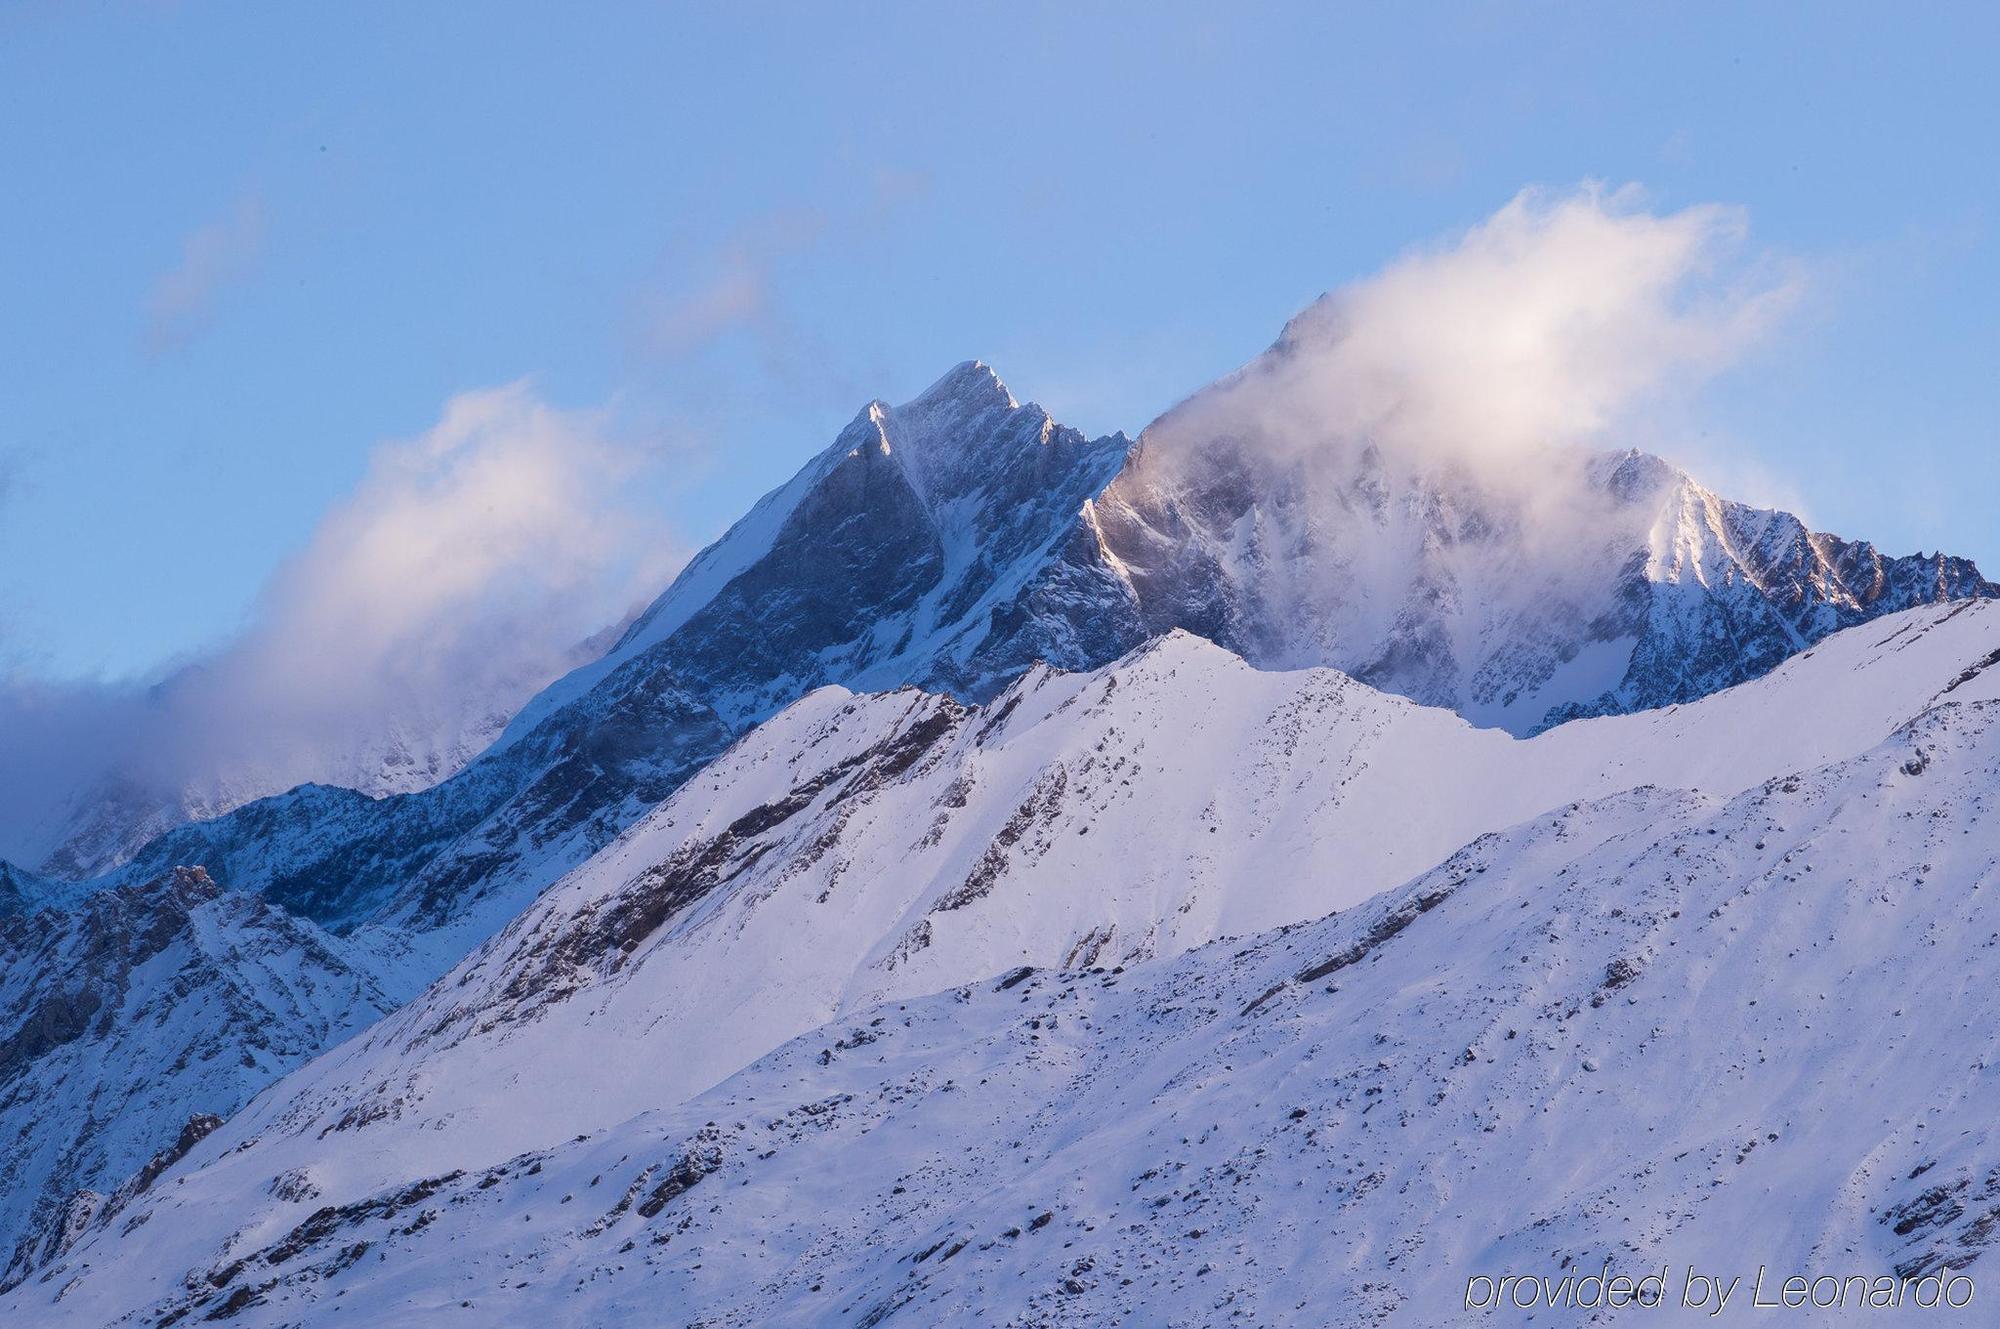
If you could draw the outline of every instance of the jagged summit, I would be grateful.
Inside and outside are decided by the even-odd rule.
[[[890,542],[910,526],[929,526],[942,537],[989,540],[1008,524],[1010,509],[1034,510],[1071,501],[1074,472],[1101,484],[1130,443],[1122,435],[1091,441],[1054,421],[1039,405],[1019,403],[991,368],[977,359],[959,363],[915,398],[899,406],[878,399],[866,404],[832,442],[785,484],[767,494],[720,539],[696,556],[670,587],[636,619],[603,662],[588,666],[550,691],[560,697],[674,633],[737,578],[791,540],[810,538],[816,523],[866,522],[876,538]],[[538,720],[548,709],[546,697],[531,705],[523,715]],[[1004,549],[985,550],[987,566],[1007,555]]]
[[[902,409],[908,411],[927,409],[947,400],[988,404],[1011,410],[1020,405],[994,369],[982,360],[970,359],[955,365]]]
[[[1018,403],[995,372],[975,359],[958,364],[913,400],[896,407],[879,400],[870,403],[849,431],[868,434],[866,445],[895,460],[918,500],[928,509],[959,499],[993,480],[1013,463],[1016,450],[1047,442],[1058,426],[1039,405]]]

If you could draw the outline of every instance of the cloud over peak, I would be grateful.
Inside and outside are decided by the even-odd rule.
[[[1390,451],[1469,458],[1512,455],[1528,448],[1600,440],[1647,403],[1687,391],[1738,360],[1767,333],[1797,295],[1797,275],[1742,255],[1748,220],[1739,208],[1705,204],[1667,213],[1648,212],[1641,191],[1586,184],[1570,191],[1525,190],[1488,218],[1443,244],[1408,252],[1375,275],[1330,292],[1294,319],[1274,349],[1223,385],[1196,396],[1153,427],[1166,436],[1251,435],[1279,448],[1368,441]]]

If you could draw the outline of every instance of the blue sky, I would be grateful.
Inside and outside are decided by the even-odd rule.
[[[383,440],[422,436],[458,394],[527,380],[539,401],[615,416],[620,434],[658,445],[627,496],[659,516],[661,547],[700,544],[817,449],[870,397],[906,398],[964,357],[991,361],[1020,395],[1089,431],[1128,430],[1259,350],[1312,297],[1491,214],[1524,186],[1638,182],[1661,209],[1721,201],[1747,210],[1752,246],[1799,262],[1807,293],[1775,341],[1708,391],[1684,441],[1751,498],[1799,501],[1818,525],[1904,551],[1945,547],[2000,571],[1999,174],[1993,168],[2000,24],[1988,6],[1021,6],[77,6],[28,3],[0,14],[0,664],[49,677],[130,676],[215,647],[237,631],[272,574],[359,485]]]

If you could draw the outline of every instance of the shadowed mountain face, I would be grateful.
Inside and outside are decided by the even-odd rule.
[[[830,446],[701,554],[604,656],[547,688],[472,764],[435,787],[384,797],[309,785],[161,835],[107,877],[72,884],[8,875],[0,905],[94,900],[197,863],[234,890],[261,896],[280,922],[323,925],[385,1003],[407,999],[689,781],[729,745],[782,707],[829,683],[871,692],[913,683],[973,703],[993,698],[1040,659],[1065,669],[1097,668],[1172,627],[1209,637],[1265,668],[1330,663],[1380,688],[1522,734],[1571,716],[1629,711],[1693,698],[1759,675],[1840,627],[1915,604],[1997,592],[1961,559],[1881,557],[1872,547],[1807,532],[1794,518],[1721,501],[1666,463],[1641,455],[1549,454],[1542,486],[1345,447],[1266,450],[1235,439],[1087,438],[1014,399],[986,366],[967,362],[903,407],[871,402]],[[146,1110],[132,1109],[125,1166],[171,1144],[191,1113],[227,1110],[283,1067],[248,1054],[247,1032],[213,1057],[242,1065],[244,1081],[223,1103],[193,1092],[188,1070],[135,1041],[120,1068],[156,1077]],[[277,1010],[267,1015],[296,1061],[351,1026]],[[123,1175],[104,1160],[63,1175],[100,1190]],[[6,1147],[5,1166],[47,1145],[32,1137]]]

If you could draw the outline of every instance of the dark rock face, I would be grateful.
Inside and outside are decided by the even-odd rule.
[[[685,675],[707,688],[725,692],[756,688],[762,681],[826,674],[819,653],[837,649],[850,667],[869,664],[884,645],[872,630],[878,622],[907,617],[926,593],[936,589],[947,557],[940,534],[877,423],[864,416],[840,436],[851,450],[837,460],[786,521],[765,557],[743,572],[686,622],[672,651]]]
[[[7,1014],[12,1030],[0,1045],[0,1083],[16,1077],[35,1060],[85,1035],[96,1012],[123,999],[133,970],[155,956],[188,927],[190,911],[220,894],[205,869],[177,868],[151,890],[125,888],[107,893],[73,921],[49,912],[14,921],[3,934],[13,962],[33,971],[40,981],[19,992]]]
[[[1970,560],[1942,555],[1883,556],[1872,544],[1809,531],[1790,514],[1766,512],[1724,501],[1717,504],[1718,525],[1739,561],[1719,584],[1649,578],[1643,566],[1629,567],[1622,581],[1619,615],[1592,626],[1600,638],[1628,635],[1637,638],[1630,664],[1618,686],[1596,697],[1553,707],[1539,728],[1590,715],[1617,714],[1691,701],[1763,674],[1832,633],[1881,616],[1940,601],[2000,596],[2000,587],[1984,579]]]

